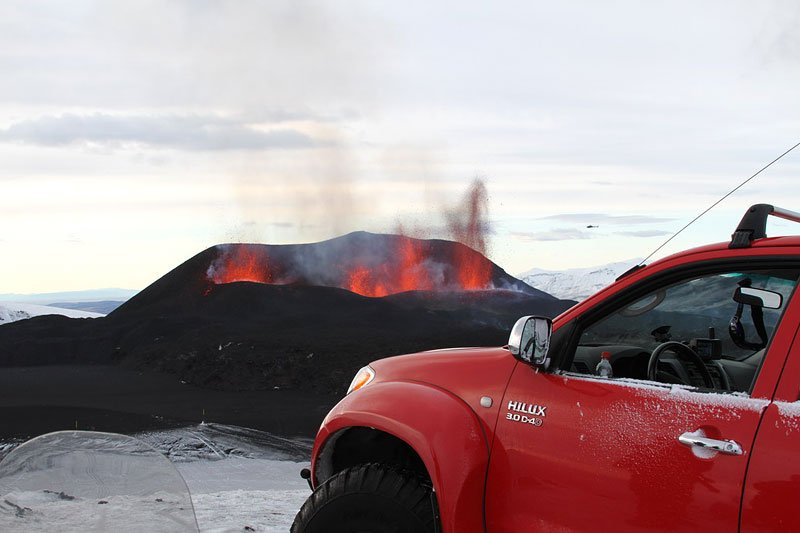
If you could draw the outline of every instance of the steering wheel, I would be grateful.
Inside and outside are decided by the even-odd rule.
[[[667,373],[658,371],[658,363],[661,356],[664,352],[673,352],[682,363],[690,363],[697,367],[707,388],[716,388],[711,375],[700,356],[689,347],[677,341],[670,341],[661,344],[654,349],[650,356],[647,371],[647,376],[649,380],[655,381],[693,385],[685,382],[679,378]]]

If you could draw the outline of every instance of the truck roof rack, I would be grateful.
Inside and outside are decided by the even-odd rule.
[[[744,215],[732,236],[729,248],[733,249],[750,247],[753,240],[766,237],[766,222],[769,215],[800,223],[800,213],[784,209],[767,204],[757,204],[750,207]]]

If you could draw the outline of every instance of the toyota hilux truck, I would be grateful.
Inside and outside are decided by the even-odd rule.
[[[800,236],[766,237],[768,216],[800,222],[800,214],[761,203],[749,209],[729,241],[688,250],[626,272],[616,282],[553,319],[524,316],[513,326],[507,346],[432,351],[377,360],[357,373],[346,396],[327,414],[315,439],[310,470],[302,472],[314,490],[295,518],[292,533],[373,532],[517,533],[532,531],[800,531],[800,298],[795,291],[800,275]]]

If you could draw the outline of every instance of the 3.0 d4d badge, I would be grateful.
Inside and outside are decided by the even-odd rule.
[[[543,419],[546,415],[546,406],[534,404],[529,404],[525,402],[509,401],[507,407],[506,419],[513,421],[530,424],[537,427],[543,425]]]

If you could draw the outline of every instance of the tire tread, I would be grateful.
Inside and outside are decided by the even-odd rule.
[[[430,481],[419,473],[396,466],[377,463],[367,463],[343,470],[322,483],[309,497],[299,511],[291,528],[291,533],[313,533],[319,531],[320,524],[315,524],[314,519],[324,507],[344,496],[360,494],[373,494],[394,500],[401,504],[421,522],[425,525],[425,531],[435,532],[432,490]]]

